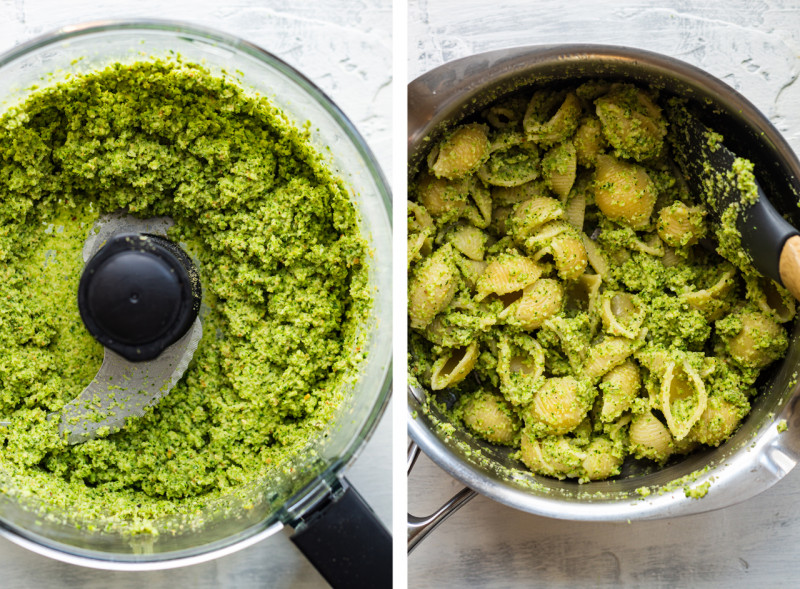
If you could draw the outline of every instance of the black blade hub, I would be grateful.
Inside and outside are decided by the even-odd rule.
[[[78,303],[81,316],[88,330],[100,343],[131,361],[144,361],[153,359],[187,333],[198,314],[201,296],[201,288],[197,271],[189,256],[176,244],[160,236],[144,234],[118,234],[112,238],[87,262],[79,284]]]

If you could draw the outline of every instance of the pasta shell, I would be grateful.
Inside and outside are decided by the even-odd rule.
[[[717,280],[711,287],[697,291],[683,293],[679,296],[683,300],[691,307],[703,313],[707,320],[713,321],[719,318],[727,309],[730,305],[724,299],[731,291],[735,285],[736,269],[730,264],[725,264],[722,271]]]
[[[551,436],[541,440],[535,438],[524,432],[521,441],[521,448],[520,457],[524,464],[535,473],[562,479],[566,476],[576,476],[582,467],[582,462],[586,454],[574,446],[566,438],[559,436]]]
[[[661,152],[666,131],[666,123],[659,109],[646,93],[630,84],[615,84],[609,92],[595,101],[597,115],[601,122],[603,134],[610,145],[614,147],[621,156],[639,161],[657,157]]]
[[[520,145],[527,141],[525,134],[517,130],[511,129],[497,133],[494,133],[489,145],[489,150],[490,154],[497,152],[501,152],[511,147]],[[534,144],[534,149],[538,150]]]
[[[514,94],[503,99],[499,102],[493,105],[482,113],[492,127],[503,130],[518,127],[522,120],[528,101],[525,97],[519,94]]]
[[[594,118],[585,118],[581,122],[572,141],[576,150],[577,163],[585,167],[591,167],[595,165],[597,158],[604,150],[608,146],[602,133],[602,129],[600,121]]]
[[[541,227],[552,221],[564,218],[564,209],[562,204],[555,199],[547,197],[537,197],[516,205],[511,220],[511,232],[515,241],[521,245]]]
[[[523,375],[537,377],[544,373],[544,365],[540,358],[531,356],[524,356],[518,355],[513,357],[510,359],[508,369],[510,373],[518,373]]]
[[[429,254],[432,241],[425,233],[417,233],[415,234],[409,234],[407,241],[407,263],[409,268],[413,262]]]
[[[576,324],[569,321],[562,315],[557,315],[545,321],[542,328],[558,337],[560,350],[565,354],[573,374],[582,374],[581,368],[585,361],[591,333],[587,330],[580,329],[576,331],[575,326]]]
[[[488,265],[488,262],[468,259],[463,257],[456,258],[456,263],[462,274],[468,287],[474,290],[476,287],[477,281]]]
[[[445,322],[442,315],[437,315],[429,325],[425,328],[424,336],[427,340],[437,345],[448,347],[456,347],[459,345],[458,330],[450,324]]]
[[[503,129],[516,126],[516,125],[521,119],[518,112],[514,109],[506,106],[493,106],[485,113],[485,117],[493,128]]]
[[[644,240],[635,237],[629,241],[628,248],[632,250],[641,252],[654,257],[662,257],[665,252],[662,242],[657,234],[651,234]]]
[[[567,141],[559,144],[548,151],[542,159],[541,166],[546,183],[561,200],[565,200],[575,181],[577,168],[577,161],[575,148],[571,142]]]
[[[409,201],[407,203],[408,246],[407,251],[407,261],[409,268],[413,261],[415,261],[430,254],[433,248],[433,237],[436,231],[433,220],[424,207],[415,202]]]
[[[541,346],[534,338],[526,336],[514,338],[518,342],[525,342],[524,348],[513,343],[510,337],[504,334],[497,343],[497,372],[500,382],[500,389],[506,399],[516,406],[526,405],[530,403],[535,393],[542,384],[545,365],[545,359],[544,352]]]
[[[437,360],[432,367],[431,382],[431,386],[432,390],[441,390],[454,385],[462,381],[471,372],[475,365],[479,354],[478,342],[474,342],[465,348],[460,348],[452,351]]]
[[[457,270],[453,261],[452,245],[447,244],[422,261],[409,282],[409,314],[411,327],[417,329],[423,329],[449,304],[455,294]]]
[[[635,357],[638,362],[649,371],[655,374],[663,374],[666,368],[667,363],[671,360],[669,353],[664,349],[656,346],[649,345],[636,352]]]
[[[558,276],[564,280],[573,280],[582,275],[588,263],[587,254],[582,242],[579,236],[573,232],[565,232],[554,239],[550,246],[555,265],[558,272]]]
[[[557,377],[547,379],[534,396],[533,400],[528,409],[526,419],[541,426],[544,433],[556,435],[564,434],[572,430],[580,424],[585,416],[588,408],[580,401],[578,382],[572,377]]]
[[[535,256],[541,250],[550,246],[555,238],[567,232],[571,232],[571,226],[564,221],[552,221],[540,226],[525,241],[524,246],[527,251]],[[546,254],[551,253],[549,249]],[[541,254],[537,257],[540,257],[545,254]]]
[[[511,187],[523,185],[539,177],[540,169],[540,162],[538,149],[534,143],[525,140],[522,134],[514,133],[504,135],[501,141],[495,142],[490,148],[490,154],[488,160],[477,171],[478,177],[487,184],[504,187]]]
[[[602,404],[600,414],[600,420],[604,422],[611,422],[619,418],[623,412],[628,410],[641,389],[641,377],[639,368],[632,360],[627,360],[611,370],[604,375],[600,387],[602,394]]]
[[[664,249],[664,254],[661,258],[661,262],[665,267],[670,268],[675,267],[683,261],[683,258],[676,253],[675,249],[668,247]]]
[[[624,292],[606,291],[601,297],[600,314],[605,330],[612,335],[620,336],[632,339],[636,337],[647,313],[638,298],[633,295]]]
[[[545,255],[551,255],[560,278],[567,280],[573,280],[582,274],[588,264],[588,258],[579,233],[570,225],[563,221],[552,221],[542,226],[525,241],[525,249],[531,254],[533,259],[538,261]]]
[[[488,227],[491,221],[492,215],[492,203],[490,191],[480,182],[472,178],[468,184],[468,193],[474,204],[469,204],[464,210],[464,216],[475,226],[482,229]]]
[[[736,429],[746,411],[720,397],[710,397],[706,409],[697,421],[686,439],[713,446],[717,446],[728,438]]]
[[[429,154],[428,163],[431,173],[438,178],[446,178],[452,180],[464,177],[476,169],[485,161],[489,154],[489,145],[486,126],[474,123],[460,126],[442,140],[437,148]]]
[[[665,461],[673,452],[673,439],[669,430],[649,411],[633,418],[629,430],[629,437],[631,449],[637,458],[649,458],[661,462]]]
[[[724,337],[728,351],[733,359],[743,366],[751,368],[763,368],[779,358],[787,348],[788,342],[785,332],[778,323],[766,315],[755,311],[744,309],[727,318],[726,322],[739,326],[738,331],[731,337]],[[720,327],[722,322],[717,322],[718,332]]]
[[[705,221],[706,211],[701,207],[690,207],[678,200],[670,205],[662,208],[658,213],[657,230],[659,237],[666,243],[672,247],[685,247],[693,245],[706,234],[706,225]]]
[[[611,441],[604,438],[594,438],[585,451],[585,457],[582,462],[582,466],[585,472],[586,479],[591,480],[602,480],[619,474],[623,459],[620,452],[616,450],[614,445]]]
[[[581,105],[576,95],[572,92],[553,92],[542,90],[534,93],[528,105],[523,121],[523,127],[529,139],[546,147],[556,144],[569,138],[576,130],[581,112]]]
[[[495,259],[491,261],[476,282],[477,295],[476,300],[481,301],[491,294],[501,296],[518,291],[522,291],[527,286],[534,283],[542,273],[541,267],[529,258],[523,256],[508,254],[502,254]]]
[[[567,202],[565,209],[565,219],[568,222],[579,231],[582,231],[585,217],[586,203],[586,194],[582,191],[573,191],[573,195]]]
[[[466,209],[468,202],[469,187],[467,182],[463,180],[452,181],[425,173],[423,173],[417,185],[417,191],[419,202],[432,217],[445,217],[455,219]]]
[[[493,393],[481,392],[471,397],[463,406],[462,413],[463,419],[468,428],[490,442],[507,445],[511,445],[515,442],[521,423],[509,405],[502,396]]]
[[[618,443],[625,443],[627,446],[628,439],[627,434],[629,425],[632,420],[632,415],[628,413],[625,414],[614,422],[604,427],[604,430],[613,442]]]
[[[548,463],[543,454],[540,441],[527,433],[523,433],[521,440],[521,444],[520,459],[531,471],[548,476],[555,476],[555,471]]]
[[[408,232],[420,232],[429,229],[433,229],[434,225],[433,219],[425,208],[417,203],[412,201],[407,201],[408,221]]]
[[[583,368],[583,375],[590,380],[596,380],[613,368],[623,362],[644,343],[641,339],[634,340],[626,338],[616,337],[609,337],[591,347],[587,355],[586,361]]]
[[[606,277],[610,275],[610,267],[602,250],[589,237],[582,233],[581,236],[582,242],[586,251],[588,263],[590,264],[596,273],[602,277]]]
[[[549,197],[550,191],[545,184],[543,180],[536,180],[517,186],[509,187],[491,186],[491,194],[493,202],[496,206],[503,206],[515,204],[539,197]]]
[[[522,328],[529,331],[537,329],[548,319],[560,311],[564,301],[564,288],[557,280],[541,278],[534,283],[524,288],[522,297],[511,305],[501,313],[501,319],[511,315],[517,320]]]
[[[705,385],[697,372],[687,362],[677,365],[673,362],[668,362],[661,384],[660,405],[669,429],[674,439],[679,441],[685,437],[706,409],[708,394]]]
[[[489,328],[495,324],[495,318],[490,314],[483,315],[479,323],[464,325],[462,320],[465,314],[457,312],[437,315],[422,333],[423,337],[438,346],[456,349],[464,348],[475,338],[475,334]]]
[[[457,227],[446,237],[456,250],[473,260],[483,260],[487,240],[487,236],[479,228],[469,225]]]
[[[595,202],[602,212],[610,219],[626,225],[636,230],[641,229],[648,225],[657,197],[657,189],[645,170],[639,166],[602,154],[597,160],[594,188]]]

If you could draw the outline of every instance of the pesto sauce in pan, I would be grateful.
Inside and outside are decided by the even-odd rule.
[[[785,330],[776,323],[774,331],[758,333],[753,339],[753,348],[772,351],[768,362],[758,368],[729,347],[728,340],[744,330],[745,314],[738,311],[746,307],[749,313],[765,313],[784,322],[794,316],[794,304],[776,284],[771,295],[767,293],[770,285],[757,274],[741,244],[741,238],[736,222],[741,208],[754,203],[758,196],[751,162],[737,157],[730,174],[716,176],[712,185],[734,186],[741,198],[713,224],[717,244],[703,243],[703,247],[691,248],[692,233],[682,228],[683,243],[668,243],[667,238],[653,237],[656,222],[640,228],[617,225],[586,205],[598,207],[593,163],[570,162],[570,167],[577,170],[570,182],[575,192],[556,194],[554,186],[547,183],[554,170],[562,173],[569,167],[554,159],[548,167],[545,160],[554,153],[555,147],[540,162],[545,188],[527,180],[527,173],[519,167],[518,185],[509,188],[491,178],[480,178],[499,221],[492,218],[488,225],[479,225],[463,211],[470,210],[458,198],[458,182],[467,187],[461,193],[473,198],[478,193],[463,176],[448,170],[451,192],[434,193],[425,182],[426,170],[412,170],[411,199],[426,207],[429,218],[426,226],[412,208],[409,227],[434,245],[426,245],[422,238],[412,243],[421,244],[410,259],[410,281],[422,274],[423,263],[449,245],[450,224],[460,219],[461,226],[470,223],[488,233],[490,241],[479,259],[462,244],[459,252],[473,261],[456,256],[458,282],[454,293],[428,324],[411,331],[409,338],[409,382],[418,388],[430,391],[421,402],[421,413],[428,426],[469,461],[516,486],[529,488],[539,494],[561,493],[578,498],[620,497],[618,493],[546,486],[519,469],[523,463],[536,474],[578,478],[580,483],[592,480],[589,476],[581,478],[584,457],[572,451],[577,448],[589,454],[593,433],[599,440],[614,433],[597,426],[601,405],[583,402],[583,419],[568,434],[547,432],[543,435],[533,431],[542,419],[531,415],[532,397],[541,385],[534,383],[519,388],[528,388],[528,398],[521,395],[513,383],[503,382],[503,375],[509,380],[510,366],[500,367],[499,342],[504,338],[516,344],[521,357],[531,351],[522,345],[532,332],[545,352],[543,371],[546,378],[555,378],[580,372],[581,355],[589,355],[598,329],[590,326],[591,316],[577,304],[562,306],[556,330],[546,325],[539,331],[511,321],[502,315],[510,304],[502,299],[506,292],[497,292],[499,301],[474,298],[478,277],[505,252],[520,256],[537,254],[528,240],[515,239],[509,220],[528,199],[560,196],[566,206],[583,191],[578,227],[588,227],[585,236],[608,255],[609,266],[602,277],[606,292],[620,291],[637,294],[639,305],[631,304],[638,316],[647,347],[638,354],[631,354],[647,370],[645,386],[637,385],[637,395],[628,408],[630,415],[642,415],[662,391],[663,377],[652,377],[659,368],[646,354],[662,353],[681,362],[702,360],[708,364],[693,370],[707,370],[703,377],[710,393],[708,399],[731,406],[730,430],[724,431],[721,418],[704,423],[705,411],[696,422],[714,433],[723,433],[726,440],[750,407],[750,400],[757,392],[754,385],[759,369],[782,356],[787,344]],[[666,154],[663,161],[642,161],[658,193],[654,210],[660,212],[681,199],[692,202],[697,196],[714,210],[720,194],[704,185],[703,195],[691,195],[674,167],[662,165],[668,160]],[[487,136],[490,143],[499,135],[525,131],[529,140],[536,141],[523,124],[538,96],[535,92],[530,99],[514,97],[490,105],[480,116],[491,122],[489,116],[494,108],[507,114]],[[512,430],[523,425],[522,436],[539,440],[549,435],[560,435],[561,446],[553,446],[546,458],[541,447],[525,461],[518,437],[510,442],[493,439],[501,428]],[[698,499],[705,496],[711,485],[707,482],[690,487],[711,469],[709,465],[661,487],[643,488],[638,493],[644,497],[652,492],[667,493],[682,486],[687,497]],[[722,435],[715,439],[703,433],[693,442],[683,434],[684,444],[671,441],[675,454],[684,454],[700,443],[716,447],[724,440]],[[456,375],[458,366],[452,359],[463,360],[466,348],[476,342],[482,346],[476,360]],[[493,412],[476,409],[473,400],[489,392],[499,399]],[[684,420],[690,416],[690,404],[670,403],[672,414]],[[565,413],[574,406],[565,402],[548,406],[542,402],[542,410],[554,414]],[[434,387],[434,372],[457,376],[445,387]],[[631,462],[621,476],[648,471],[653,467]],[[723,140],[719,134],[709,133],[706,138],[710,152]],[[645,454],[637,455],[633,445],[624,440],[621,446],[635,458],[654,458]],[[448,138],[456,135],[457,129],[431,151],[438,160]],[[738,269],[742,278],[729,288],[727,276],[735,277]],[[597,398],[602,400],[608,385],[604,383],[598,386]],[[605,137],[617,150],[615,155],[625,155],[606,132]],[[488,442],[508,444],[512,449],[489,446]],[[555,92],[562,110],[568,102]],[[521,274],[512,268],[507,274],[515,279]],[[702,225],[701,217],[695,225],[699,236]],[[609,146],[600,144],[597,148],[600,155]],[[589,89],[590,83],[584,83],[576,92]],[[555,269],[550,265],[542,273],[546,276]],[[647,231],[651,240],[646,243],[641,238]],[[721,292],[718,297],[713,290],[717,284]],[[563,123],[554,113],[551,120]],[[707,297],[708,305],[702,305],[702,297]],[[496,282],[513,280],[504,276]],[[664,243],[671,246],[669,251],[663,249]],[[667,132],[664,125],[660,138]],[[538,362],[531,352],[532,362]]]
[[[308,130],[298,130],[266,98],[247,95],[236,85],[196,65],[170,60],[113,65],[37,92],[0,118],[0,371],[0,419],[13,422],[0,430],[0,471],[8,476],[3,493],[32,495],[81,519],[145,523],[165,515],[190,513],[270,473],[289,471],[330,426],[342,405],[345,387],[363,358],[361,327],[371,306],[365,255],[369,255],[348,193],[309,145]],[[176,221],[169,238],[183,243],[198,262],[203,291],[203,337],[184,376],[158,404],[118,433],[71,447],[58,438],[58,420],[46,420],[83,390],[100,368],[104,349],[87,333],[77,310],[77,286],[83,266],[81,250],[88,231],[99,214],[120,209],[142,217],[168,215]]]

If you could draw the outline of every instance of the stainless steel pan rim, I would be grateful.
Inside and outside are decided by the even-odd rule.
[[[427,456],[445,471],[472,489],[503,504],[534,514],[567,520],[616,521],[666,518],[710,511],[738,503],[769,488],[789,472],[800,459],[800,418],[796,409],[799,388],[796,368],[800,363],[800,335],[796,324],[787,357],[760,387],[751,413],[733,437],[719,447],[698,453],[662,470],[583,485],[537,476],[508,458],[509,451],[486,444],[458,428],[452,433],[443,434],[424,406],[425,390],[411,385],[408,391],[408,434]],[[480,54],[445,64],[412,81],[408,88],[409,121],[408,160],[412,175],[431,142],[424,138],[435,137],[444,127],[478,110],[496,97],[523,85],[556,83],[568,80],[598,78],[626,79],[687,97],[699,105],[740,155],[754,160],[760,181],[769,184],[768,194],[782,197],[776,205],[781,212],[793,214],[797,223],[800,162],[778,131],[758,109],[729,86],[700,69],[667,56],[632,48],[596,45],[563,45],[522,47]],[[709,482],[707,496],[697,499],[688,497],[684,488],[696,488]],[[784,419],[788,427],[782,434],[777,426]]]

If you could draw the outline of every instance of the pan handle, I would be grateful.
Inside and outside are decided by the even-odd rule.
[[[439,508],[439,509],[430,515],[421,517],[407,514],[408,552],[410,554],[421,541],[440,524],[478,494],[469,487],[465,487]],[[414,441],[409,444],[407,456],[407,476],[410,474],[421,451]]]

